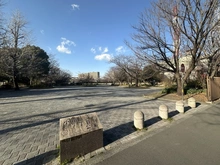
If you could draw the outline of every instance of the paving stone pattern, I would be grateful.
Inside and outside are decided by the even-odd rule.
[[[175,107],[175,102],[171,101],[166,101],[151,99],[146,99],[142,95],[159,89],[132,89],[117,87],[69,87],[67,88],[60,88],[35,90],[7,91],[0,91],[0,165],[6,165],[15,164],[20,165],[25,164],[25,165],[29,164],[33,165],[46,163],[52,154],[56,153],[57,147],[59,144],[59,120],[60,118],[92,112],[97,112],[99,118],[104,128],[104,145],[107,145],[121,138],[134,132],[133,125],[133,115],[136,110],[141,110],[145,115],[145,125],[150,125],[157,121],[158,111],[158,105],[165,104],[169,107],[170,111],[174,111]]]

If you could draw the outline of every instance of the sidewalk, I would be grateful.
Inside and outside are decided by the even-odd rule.
[[[109,157],[118,152],[143,140],[148,136],[152,136],[152,133],[171,125],[175,124],[180,118],[185,118],[188,114],[210,106],[206,104],[197,104],[198,108],[194,109],[190,109],[186,107],[188,111],[184,114],[178,114],[175,108],[175,101],[169,100],[164,100],[152,98],[143,98],[143,93],[152,92],[149,90],[135,90],[111,87],[109,88],[69,88],[55,88],[53,89],[22,91],[18,93],[8,91],[8,95],[1,95],[0,100],[0,165],[26,165],[59,164],[58,158],[59,134],[59,119],[71,116],[94,112],[96,112],[103,126],[104,147],[99,150],[88,154],[84,157],[86,162],[93,163],[94,159],[96,164],[99,159],[99,153],[105,153]],[[133,116],[136,110],[141,110],[145,116],[145,125],[149,129],[146,131],[136,131],[132,128],[133,124]],[[175,119],[171,122],[161,120],[158,116],[158,107],[163,104],[169,106],[169,115]],[[101,156],[100,159],[105,159],[108,157]],[[73,161],[75,165],[77,161]]]
[[[133,124],[133,115],[135,111],[140,110],[145,114],[145,118],[147,122],[147,126],[154,125],[159,121],[158,117],[158,106],[165,103],[170,109],[171,114],[175,109],[175,102],[169,100],[147,99],[143,97],[143,93],[150,92],[150,89],[145,90],[117,88],[113,87],[105,88],[100,87],[96,88],[88,88],[66,87],[64,88],[60,88],[36,90],[25,90],[18,92],[11,91],[4,93],[0,93],[0,161],[0,165],[37,165],[48,164],[58,156],[59,138],[59,120],[62,118],[89,113],[96,112],[103,126],[104,146],[111,148],[116,144],[124,142],[130,138],[136,137],[135,130],[132,128]],[[199,106],[207,106],[202,104]]]
[[[220,163],[220,156],[219,158],[220,148],[220,102],[205,107],[191,110],[185,114],[180,114],[175,117],[180,118],[163,127],[160,129],[154,129],[147,131],[137,138],[121,146],[122,147],[118,146],[108,151],[98,155],[80,164],[85,164],[110,165],[132,165],[136,164],[141,165],[199,165],[219,165]],[[180,117],[181,115],[185,115],[184,117]]]

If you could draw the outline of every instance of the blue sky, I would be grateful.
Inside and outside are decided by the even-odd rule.
[[[131,26],[138,24],[138,18],[141,12],[150,5],[150,1],[146,0],[5,0],[6,4],[3,8],[6,18],[9,18],[11,13],[16,10],[19,10],[25,17],[28,22],[28,29],[32,31],[33,40],[32,44],[40,47],[50,54],[54,55],[59,64],[62,69],[70,71],[74,77],[80,73],[98,71],[99,71],[102,77],[105,73],[113,64],[109,64],[108,59],[119,53],[129,54],[129,50],[124,43],[124,40],[130,40],[130,36],[134,31]]]

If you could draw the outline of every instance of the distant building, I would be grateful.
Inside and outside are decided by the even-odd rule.
[[[78,78],[81,79],[92,79],[96,81],[100,79],[100,73],[98,72],[87,72],[89,73],[84,73],[78,74]]]

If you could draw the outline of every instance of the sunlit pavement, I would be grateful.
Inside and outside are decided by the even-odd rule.
[[[156,88],[150,89],[139,89],[115,87],[65,87],[59,88],[35,90],[8,91],[4,92],[0,91],[0,164],[4,165],[15,164],[42,164],[50,161],[48,158],[55,153],[59,144],[59,120],[60,118],[92,112],[97,112],[99,118],[103,126],[104,132],[104,145],[107,145],[134,132],[133,125],[133,115],[136,110],[141,110],[145,115],[145,119],[147,126],[157,122],[158,110],[159,105],[166,104],[169,108],[171,112],[175,110],[175,102],[173,101],[149,99],[144,98],[143,94],[154,92],[161,89]]]

